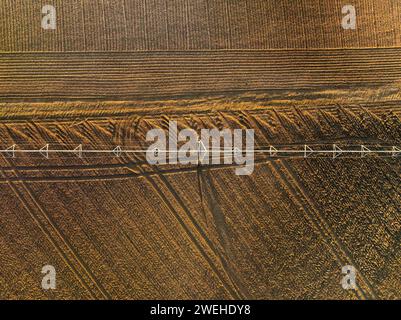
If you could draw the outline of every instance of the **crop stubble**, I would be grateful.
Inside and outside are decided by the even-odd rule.
[[[135,145],[144,141],[147,130],[154,127],[166,128],[168,120],[177,120],[181,128],[255,128],[256,146],[281,145],[399,145],[401,138],[400,76],[401,68],[399,16],[401,12],[399,1],[355,1],[359,14],[358,31],[347,33],[340,28],[342,1],[248,1],[9,1],[0,2],[0,108],[1,112],[0,133],[2,148],[11,145],[40,147],[46,143],[56,146],[72,147],[81,144],[88,148]],[[257,157],[255,171],[250,177],[236,177],[232,166],[148,166],[141,156],[78,158],[74,156],[56,155],[48,159],[37,157],[1,158],[0,297],[5,298],[142,298],[338,298],[343,299],[400,298],[400,178],[399,159],[370,157],[362,159],[297,159]],[[56,32],[43,32],[34,15],[45,2],[57,5],[60,24]],[[46,264],[57,266],[57,291],[45,292],[40,287],[41,267]],[[341,289],[341,266],[353,264],[358,269],[358,288],[354,292]]]

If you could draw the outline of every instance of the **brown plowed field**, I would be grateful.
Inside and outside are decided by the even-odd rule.
[[[353,0],[352,2],[344,0],[297,0],[295,5],[293,0],[133,0],[1,0],[0,5],[0,50],[13,52],[26,51],[56,51],[60,52],[79,51],[154,51],[236,49],[288,49],[333,48],[390,47],[401,45],[401,3],[397,0]],[[56,32],[43,32],[37,15],[44,4],[53,4],[58,10],[59,24]],[[341,22],[343,16],[341,12],[342,6],[354,4],[358,15],[358,29],[350,32],[342,29]]]
[[[168,127],[168,120],[176,120],[180,128],[255,129],[255,148],[265,148],[271,145],[292,147],[337,145],[344,148],[364,145],[383,148],[401,147],[401,3],[394,0],[356,0],[358,30],[342,30],[341,7],[349,1],[177,0],[59,0],[0,0],[0,151],[16,144],[18,149],[37,150],[47,144],[52,148],[112,149],[116,146],[143,147],[148,129]],[[40,154],[19,154],[13,159],[3,152],[0,158],[0,298],[7,299],[401,299],[401,182],[400,157],[284,157],[255,156],[255,172],[249,176],[235,176],[233,165],[148,165],[143,155],[96,155],[80,158],[72,154],[51,154],[48,160]],[[56,31],[42,31],[40,23],[41,6],[52,3],[57,8],[58,26]],[[343,290],[341,267],[352,264],[357,270],[357,290]],[[42,267],[49,264],[57,269],[57,289],[42,290]]]

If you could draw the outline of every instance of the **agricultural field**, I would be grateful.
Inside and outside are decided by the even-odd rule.
[[[401,3],[396,0],[352,0],[358,14],[358,29],[345,33],[340,24],[342,17],[341,8],[351,2],[344,0],[298,0],[295,6],[293,0],[174,0],[167,1],[155,0],[3,0],[0,3],[0,50],[14,52],[48,51],[67,52],[76,51],[80,52],[165,51],[268,49],[355,48],[378,47],[393,47],[401,45]],[[56,32],[43,32],[39,23],[40,19],[36,15],[44,5],[53,5],[57,8],[58,26]]]
[[[302,0],[298,1],[228,0],[100,0],[0,0],[0,224],[0,299],[401,299],[401,172],[400,167],[401,125],[401,5],[399,1],[354,0],[358,15],[358,28],[349,32],[341,28],[341,7],[349,1]],[[149,165],[143,153],[89,153],[93,150],[147,148],[146,135],[150,129],[168,129],[169,121],[176,121],[179,129],[254,129],[257,152],[272,146],[298,150],[307,145],[313,149],[357,150],[362,146],[387,153],[317,155],[256,153],[254,172],[248,176],[236,176],[234,164],[184,164]],[[57,30],[45,31],[40,26],[41,7],[47,3],[57,7]],[[57,271],[57,289],[45,291],[41,286],[43,265],[53,265]],[[352,265],[357,271],[356,289],[344,290],[341,284],[343,266]],[[79,147],[90,152],[81,155]],[[17,150],[39,151],[21,153]]]

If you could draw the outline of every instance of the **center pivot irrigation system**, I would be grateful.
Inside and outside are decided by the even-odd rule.
[[[371,146],[361,145],[345,148],[334,144],[329,147],[320,145],[294,145],[287,147],[269,146],[265,147],[261,146],[251,150],[247,150],[235,148],[206,148],[202,141],[199,141],[197,150],[195,151],[199,160],[203,160],[210,152],[214,158],[219,152],[223,157],[227,154],[233,154],[237,152],[254,152],[255,155],[262,154],[272,157],[300,158],[317,157],[327,157],[336,158],[343,156],[357,158],[363,158],[368,156],[385,157],[399,157],[401,154],[401,148],[396,146]],[[19,155],[33,155],[38,154],[49,159],[51,154],[59,155],[64,154],[73,154],[80,158],[87,157],[94,154],[118,157],[131,154],[145,154],[151,152],[165,153],[168,154],[182,152],[180,151],[150,149],[136,148],[125,148],[121,146],[116,146],[109,149],[85,149],[81,144],[74,148],[68,149],[51,149],[48,143],[42,147],[37,149],[19,149],[15,143],[14,145],[0,151],[1,154],[9,158],[15,158]]]

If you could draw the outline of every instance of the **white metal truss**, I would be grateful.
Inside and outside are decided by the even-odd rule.
[[[286,147],[280,147],[270,146],[266,148],[244,149],[233,148],[207,149],[202,142],[199,142],[199,146],[197,151],[199,159],[203,160],[208,153],[214,152],[214,154],[219,152],[224,155],[231,153],[234,154],[237,152],[254,152],[254,154],[265,154],[271,157],[278,157],[283,156],[287,157],[308,158],[312,157],[316,155],[320,157],[330,157],[334,159],[343,156],[358,158],[363,158],[374,155],[384,157],[397,157],[401,155],[401,148],[397,146],[377,147],[362,145],[352,149],[343,147],[333,144],[332,148],[318,149],[313,146],[304,144],[302,148]],[[45,144],[43,147],[35,149],[20,149],[14,144],[5,149],[0,150],[0,154],[10,158],[15,158],[19,155],[30,155],[39,154],[48,160],[52,154],[73,154],[80,158],[86,157],[90,157],[91,154],[108,155],[119,157],[125,154],[145,154],[150,151],[155,151],[168,154],[181,152],[180,151],[164,150],[153,150],[140,148],[136,149],[118,146],[108,149],[87,149],[83,148],[82,144],[70,149],[52,149],[49,144]]]

